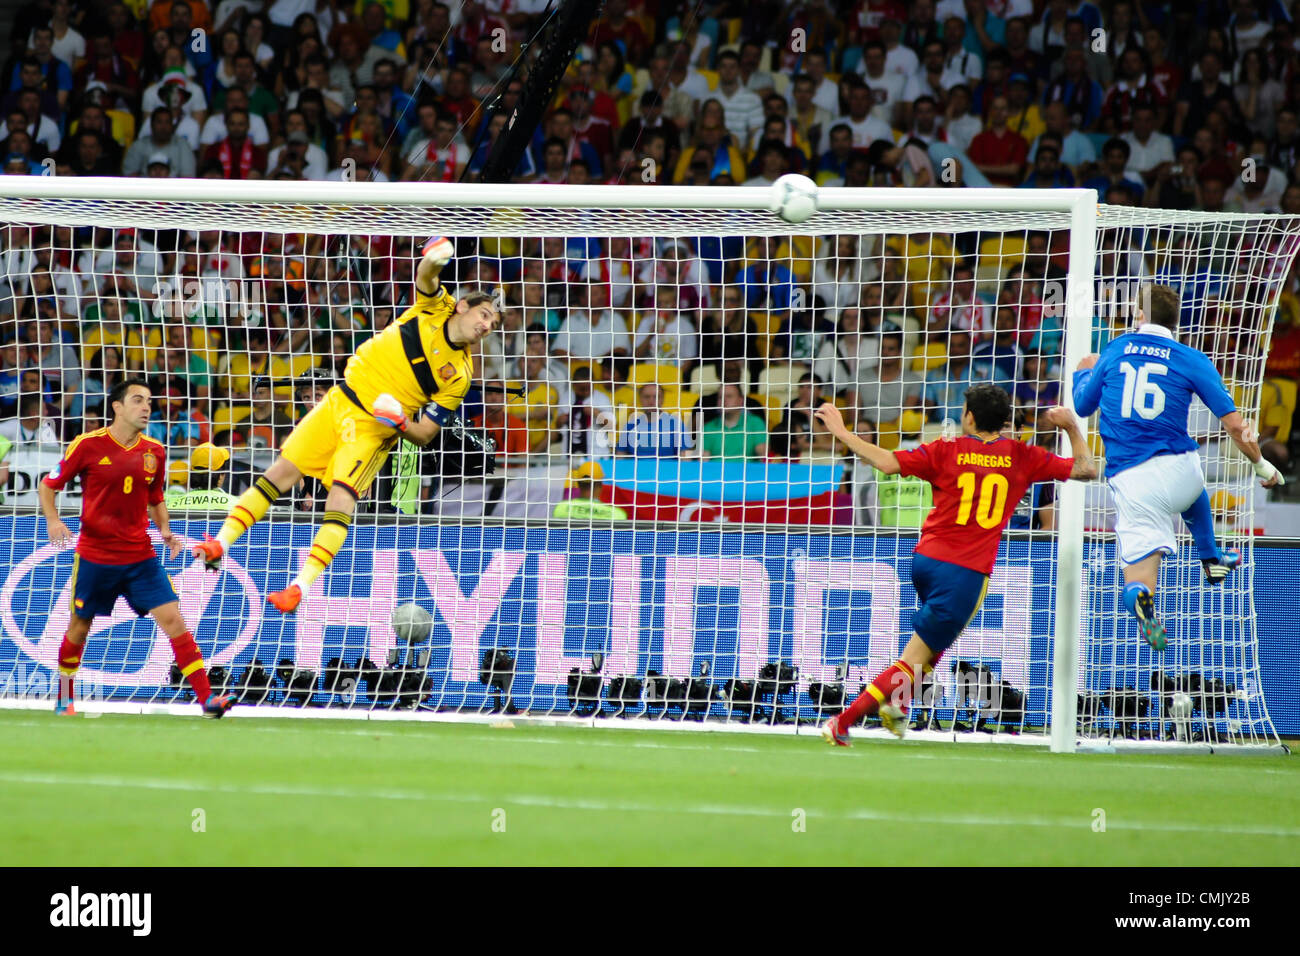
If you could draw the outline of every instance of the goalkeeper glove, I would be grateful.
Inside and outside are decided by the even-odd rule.
[[[406,431],[408,426],[408,420],[400,404],[394,397],[387,393],[383,393],[376,398],[372,405],[372,413],[380,422],[400,431]]]
[[[1262,481],[1266,482],[1272,480],[1276,475],[1279,485],[1285,484],[1283,477],[1276,467],[1266,459],[1262,458],[1259,461],[1252,464],[1254,472]]]
[[[455,247],[451,240],[440,236],[436,236],[429,239],[422,248],[423,257],[434,265],[439,270],[445,266],[455,254]]]

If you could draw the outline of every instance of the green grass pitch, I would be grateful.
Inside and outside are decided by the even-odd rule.
[[[1036,748],[860,739],[850,751],[826,746],[819,737],[397,722],[141,716],[58,718],[48,712],[0,711],[0,844],[10,865],[385,864],[407,865],[652,864],[879,865],[887,859],[907,864],[1292,865],[1300,858],[1300,760],[1288,757],[1101,755],[1057,756]]]

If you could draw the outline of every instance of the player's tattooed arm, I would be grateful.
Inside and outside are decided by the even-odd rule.
[[[894,453],[869,442],[862,438],[849,432],[843,420],[842,414],[836,406],[830,403],[824,403],[813,413],[834,437],[846,446],[857,456],[885,474],[898,474],[900,470],[899,462]]]

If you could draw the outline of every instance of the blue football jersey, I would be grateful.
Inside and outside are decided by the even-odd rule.
[[[1073,382],[1074,405],[1078,413],[1087,417],[1100,408],[1099,432],[1105,443],[1107,478],[1159,455],[1184,453],[1197,450],[1197,442],[1189,435],[1188,420],[1193,396],[1198,396],[1217,418],[1235,411],[1235,403],[1210,359],[1204,353],[1158,332],[1155,326],[1142,326],[1142,330],[1123,334],[1106,346],[1094,368],[1075,372]]]

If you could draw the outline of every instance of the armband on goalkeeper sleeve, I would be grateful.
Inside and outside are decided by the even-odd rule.
[[[400,404],[394,397],[387,393],[383,393],[376,398],[372,405],[372,413],[377,420],[399,431],[406,431],[408,424],[408,420]]]
[[[1253,470],[1257,477],[1264,481],[1268,481],[1276,476],[1278,480],[1279,485],[1284,484],[1284,480],[1282,476],[1275,466],[1266,459],[1262,458],[1259,461],[1252,464]]]

